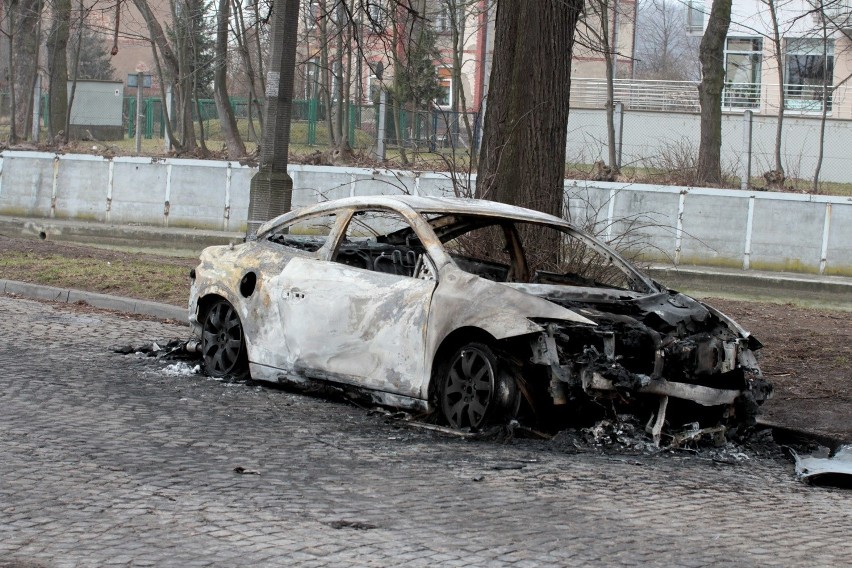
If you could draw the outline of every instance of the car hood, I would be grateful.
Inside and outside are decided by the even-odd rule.
[[[613,288],[564,286],[564,285],[510,283],[506,285],[528,294],[548,300],[558,305],[572,310],[598,323],[616,318],[623,321],[627,318],[632,319],[660,332],[670,332],[675,331],[683,333],[700,331],[721,321],[739,335],[744,335],[744,331],[726,317],[691,297],[676,292],[663,289],[649,293],[643,293]]]

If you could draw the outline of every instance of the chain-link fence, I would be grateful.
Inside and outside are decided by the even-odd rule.
[[[692,185],[696,183],[697,161],[700,139],[700,114],[692,112],[658,112],[623,108],[622,113],[615,112],[615,151],[624,178],[640,182],[679,185]],[[782,166],[790,184],[799,189],[807,190],[816,172],[822,140],[822,158],[819,181],[837,184],[852,184],[852,170],[848,166],[848,149],[852,144],[852,120],[826,119],[823,132],[820,116],[785,116],[782,133],[781,154]],[[762,175],[775,169],[775,144],[777,116],[757,115],[750,112],[722,114],[722,137],[721,162],[726,184],[732,187],[761,186],[766,185]],[[569,117],[566,156],[570,176],[597,175],[602,167],[609,165],[606,110],[601,109],[572,109]]]

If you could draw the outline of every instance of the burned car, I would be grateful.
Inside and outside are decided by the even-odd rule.
[[[300,385],[320,384],[365,394],[378,404],[428,412],[450,427],[475,430],[490,422],[526,413],[538,417],[578,415],[591,406],[615,411],[630,405],[650,415],[649,429],[658,439],[668,410],[734,424],[750,420],[772,390],[761,376],[755,353],[762,345],[727,316],[694,299],[659,285],[606,245],[563,220],[540,212],[488,201],[408,196],[375,196],[330,201],[280,216],[261,226],[255,239],[238,245],[207,247],[191,277],[190,322],[200,341],[205,368],[212,376],[250,376],[254,379]]]

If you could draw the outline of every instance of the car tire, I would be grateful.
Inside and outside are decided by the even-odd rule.
[[[223,377],[228,376],[239,379],[248,378],[249,370],[243,327],[239,317],[234,307],[224,299],[220,299],[213,304],[207,312],[203,322],[201,347],[203,361],[208,374],[213,377]]]
[[[515,381],[504,372],[500,362],[489,345],[478,342],[471,342],[460,347],[443,366],[438,376],[438,407],[441,417],[450,427],[475,431],[493,421],[504,417],[508,412],[517,412],[519,397]]]

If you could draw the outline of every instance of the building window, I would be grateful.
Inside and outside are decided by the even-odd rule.
[[[451,75],[450,77],[448,70],[446,74],[442,73],[443,70],[439,70],[439,75],[438,79],[440,91],[440,95],[435,100],[435,105],[440,108],[448,108],[452,105],[453,89],[453,83]]]
[[[320,17],[322,17],[322,11],[318,0],[309,0],[304,7],[304,23],[305,29],[309,31],[315,28]]]
[[[762,42],[761,38],[727,38],[725,54],[725,88],[723,96],[723,106],[727,108],[746,109],[758,108],[760,104]]]
[[[373,73],[367,77],[367,88],[365,93],[368,103],[377,104],[380,102],[380,98],[382,83]]]
[[[823,102],[824,86],[832,87],[833,79],[834,49],[834,41],[829,39],[824,46],[822,39],[806,38],[792,38],[786,40],[785,59],[785,109],[806,112],[823,112]],[[832,98],[830,90],[826,102],[826,110],[831,111]]]
[[[438,10],[433,17],[433,23],[435,31],[439,33],[445,33],[451,31],[451,23],[449,11],[449,7],[444,3],[442,2]]]
[[[367,25],[375,34],[384,31],[388,14],[386,9],[381,0],[366,0]]]
[[[687,32],[692,33],[702,33],[704,29],[705,9],[704,0],[688,0],[687,5]]]

